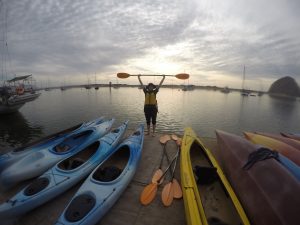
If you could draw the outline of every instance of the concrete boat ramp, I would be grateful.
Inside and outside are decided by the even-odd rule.
[[[161,199],[161,192],[164,185],[168,182],[169,174],[163,184],[159,188],[155,199],[149,206],[144,206],[140,204],[139,199],[141,193],[143,189],[151,180],[153,174],[159,165],[163,148],[159,141],[159,137],[164,134],[157,134],[156,137],[145,136],[143,151],[140,163],[134,178],[121,197],[106,215],[96,224],[99,225],[164,225],[186,225],[183,199],[178,200],[174,200],[172,205],[168,207],[163,206]],[[20,218],[16,219],[13,221],[0,221],[0,225],[47,225],[54,224],[67,204],[78,189],[82,183],[81,182],[66,192],[49,202],[32,211]],[[0,192],[0,203],[4,202],[28,184],[27,182],[5,192]],[[177,151],[177,147],[174,141],[168,141],[166,147],[167,153],[170,159],[173,158]],[[201,138],[205,145],[215,153],[216,147],[216,140],[212,138]],[[180,177],[179,160],[177,166],[175,173],[175,177],[180,183]],[[168,164],[165,157],[163,168],[164,170]]]

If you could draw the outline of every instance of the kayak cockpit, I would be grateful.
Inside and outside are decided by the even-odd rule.
[[[11,151],[16,153],[18,152],[22,152],[26,150],[31,149],[31,148],[46,144],[47,143],[53,141],[53,140],[69,133],[77,129],[83,125],[81,124],[79,124],[70,128],[59,132],[45,137],[36,141],[34,141],[32,142],[17,148],[16,148]]]
[[[69,137],[59,144],[54,147],[53,150],[56,154],[64,154],[70,151],[74,147],[79,145],[85,141],[93,132],[93,130],[87,130],[77,134],[73,135],[70,137]]]
[[[71,170],[75,169],[79,167],[89,160],[97,151],[100,145],[100,143],[101,142],[97,141],[87,147],[74,155],[64,160],[58,164],[58,168],[64,170]]]
[[[128,164],[130,156],[130,149],[128,145],[125,145],[121,147],[113,154],[102,164],[101,164],[93,174],[92,177],[95,180],[101,182],[111,182],[117,179]]]
[[[31,183],[31,184],[27,186],[27,187],[24,191],[24,195],[29,196],[30,196],[34,195],[38,193],[44,189],[49,185],[49,179],[45,177],[41,177],[36,179]]]
[[[198,141],[194,141],[190,149],[190,158],[194,174],[195,179],[199,193],[201,201],[201,203],[203,206],[206,218],[210,224],[243,224],[243,223],[233,203],[225,186],[218,173],[219,167],[215,165],[210,157],[202,145]]]

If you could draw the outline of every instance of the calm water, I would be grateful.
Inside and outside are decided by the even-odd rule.
[[[273,98],[266,95],[259,97],[243,97],[238,93],[233,92],[229,94],[224,94],[218,91],[198,90],[185,92],[174,89],[161,89],[158,96],[159,109],[157,131],[181,134],[185,126],[192,126],[199,136],[214,137],[214,129],[220,129],[238,134],[245,130],[252,131],[261,131],[277,133],[281,131],[288,132],[300,132],[300,101],[296,99],[287,99]],[[7,150],[7,146],[13,147],[66,128],[70,127],[83,121],[87,121],[103,115],[109,118],[113,117],[116,118],[115,126],[128,118],[130,122],[129,128],[134,128],[140,123],[145,121],[143,111],[143,105],[144,95],[143,91],[136,88],[122,88],[118,89],[100,88],[99,90],[71,89],[65,91],[55,90],[44,92],[38,99],[23,106],[18,113],[7,115],[0,115],[0,150],[3,151]]]

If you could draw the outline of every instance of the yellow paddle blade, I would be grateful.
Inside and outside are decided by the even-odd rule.
[[[164,186],[161,197],[162,197],[162,201],[165,206],[170,206],[172,204],[174,196],[174,188],[172,184],[172,182],[170,182]]]
[[[177,145],[180,146],[181,146],[182,140],[183,139],[179,138],[178,139],[176,142]]]
[[[157,169],[152,178],[152,183],[158,183],[158,180],[162,177],[163,173],[164,172],[160,169]],[[162,178],[159,183],[160,185],[163,181],[163,178]]]
[[[171,140],[171,139],[170,135],[164,135],[162,136],[161,136],[159,140],[161,144],[165,144],[167,141]]]
[[[182,190],[180,185],[176,179],[173,179],[172,184],[174,188],[174,198],[178,199],[182,198],[183,195]]]
[[[153,200],[157,192],[157,183],[152,183],[148,185],[143,189],[143,190],[141,194],[140,199],[141,204],[146,205],[150,204]]]
[[[189,74],[184,73],[180,73],[180,74],[175,75],[176,78],[184,80],[189,78]]]
[[[178,136],[176,134],[172,134],[171,137],[174,141],[177,141],[178,140]]]
[[[124,79],[129,77],[130,75],[131,74],[120,72],[122,73],[117,73],[117,77],[120,78]]]

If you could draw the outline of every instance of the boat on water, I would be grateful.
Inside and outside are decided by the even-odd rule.
[[[239,224],[248,225],[250,224],[241,204],[234,192],[230,184],[223,173],[221,168],[211,152],[203,144],[191,128],[185,128],[184,135],[181,146],[180,169],[182,187],[187,224],[192,225],[225,224]]]
[[[35,88],[33,84],[34,79],[33,81],[32,75],[27,75],[23,76],[19,76],[9,80],[5,81],[2,87],[0,87],[0,114],[3,114],[15,112],[20,108],[26,103],[34,100],[39,97],[41,93],[35,91]]]
[[[226,94],[230,93],[230,89],[228,87],[224,87],[226,88],[221,89],[221,92]]]

